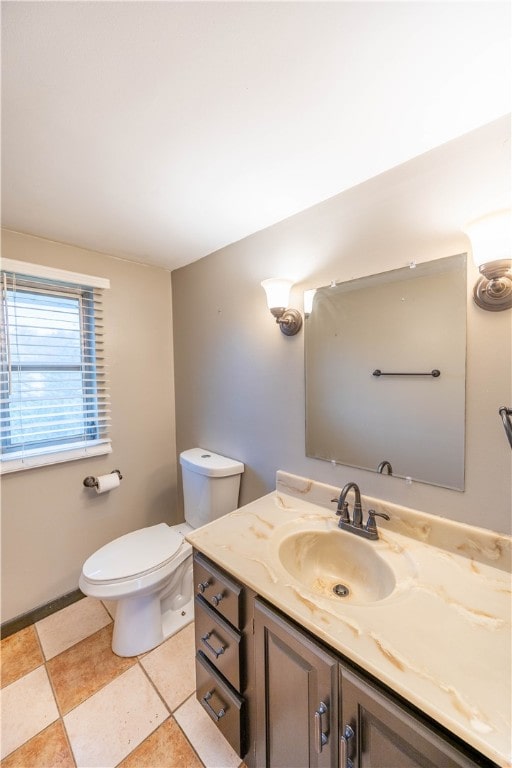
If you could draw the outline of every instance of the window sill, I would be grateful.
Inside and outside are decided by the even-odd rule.
[[[4,474],[19,471],[76,460],[88,458],[95,456],[111,453],[112,449],[110,440],[89,444],[86,446],[74,446],[64,447],[59,450],[54,449],[46,453],[35,453],[31,455],[30,452],[15,454],[11,454],[8,458],[3,456],[0,465],[0,474]]]

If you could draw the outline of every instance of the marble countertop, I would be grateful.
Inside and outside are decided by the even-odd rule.
[[[338,529],[332,501],[340,489],[278,471],[275,491],[186,536],[192,545],[333,648],[334,648],[502,767],[512,765],[511,722],[511,564],[512,540],[506,536],[363,496],[364,519],[368,508],[390,514],[390,522],[378,519],[380,539],[372,543]],[[370,603],[358,595],[337,599],[321,578],[305,586],[293,561],[293,547],[289,547],[289,566],[286,570],[277,554],[282,542],[299,531],[333,531],[355,540],[353,546],[371,547],[393,571],[396,583],[389,595]]]

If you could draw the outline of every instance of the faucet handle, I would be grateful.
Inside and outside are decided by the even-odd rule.
[[[377,527],[375,517],[377,516],[389,521],[391,517],[387,514],[378,512],[372,509],[368,509],[368,519],[366,525],[366,529],[368,532],[377,534]]]

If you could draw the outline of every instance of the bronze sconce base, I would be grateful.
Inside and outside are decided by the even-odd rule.
[[[475,285],[473,295],[475,303],[483,309],[490,311],[500,311],[508,309],[512,307],[512,274],[510,273],[511,261],[507,259],[496,261],[485,264],[480,267],[481,276]]]
[[[302,326],[302,316],[298,310],[291,308],[286,309],[281,307],[277,308],[273,308],[270,310],[276,319],[276,321],[279,325],[282,333],[288,336],[296,335]]]

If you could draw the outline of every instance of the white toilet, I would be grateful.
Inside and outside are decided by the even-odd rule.
[[[172,526],[163,523],[126,534],[102,547],[85,561],[79,581],[80,590],[86,595],[109,601],[116,601],[112,649],[117,655],[125,657],[138,655],[152,649],[193,620],[192,546],[183,538],[191,531],[237,508],[241,473],[245,470],[242,463],[199,448],[184,451],[180,456],[183,483],[185,523]]]

